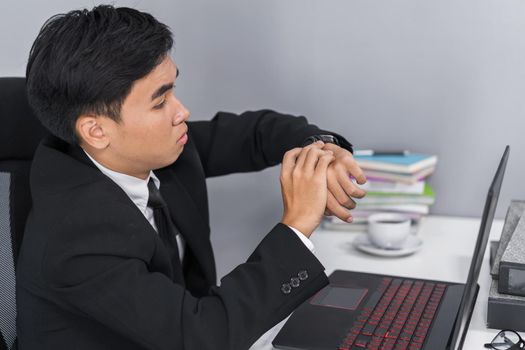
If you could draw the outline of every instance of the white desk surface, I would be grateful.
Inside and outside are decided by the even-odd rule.
[[[330,231],[319,229],[313,234],[311,238],[315,246],[316,255],[326,268],[327,275],[338,269],[439,280],[465,283],[480,225],[480,219],[455,217],[435,216],[429,216],[422,219],[417,235],[423,240],[423,246],[421,250],[412,255],[398,258],[377,257],[360,252],[353,247],[352,242],[359,232]],[[484,343],[489,342],[499,330],[486,328],[487,301],[491,279],[489,273],[489,244],[487,249],[478,281],[480,289],[463,349],[468,350],[476,350],[483,349]],[[250,350],[266,350],[273,349],[271,342],[285,322],[283,321],[267,332],[252,346]],[[503,220],[495,220],[492,226],[490,240],[496,240],[500,237],[503,224]]]

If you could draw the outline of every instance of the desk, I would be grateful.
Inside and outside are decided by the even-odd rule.
[[[357,232],[346,232],[318,230],[312,235],[312,240],[315,246],[316,255],[326,268],[327,275],[338,269],[412,277],[465,283],[479,229],[480,219],[437,216],[429,216],[423,218],[417,233],[422,240],[424,245],[420,251],[410,256],[398,258],[386,258],[373,256],[360,252],[353,247],[352,242],[357,235]],[[468,350],[479,350],[484,348],[483,344],[490,341],[499,330],[486,329],[486,320],[488,293],[491,280],[489,273],[489,251],[488,246],[478,281],[480,289],[463,349]],[[274,349],[270,343],[283,325],[283,321],[267,332],[252,346],[250,350],[265,350]],[[497,240],[502,232],[503,220],[495,220],[492,226],[490,240]],[[316,320],[311,320],[314,325]]]

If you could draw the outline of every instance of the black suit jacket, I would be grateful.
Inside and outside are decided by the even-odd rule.
[[[160,190],[169,207],[173,219],[187,243],[184,264],[172,266],[166,249],[151,225],[120,187],[99,171],[78,146],[71,146],[53,137],[48,138],[39,146],[32,165],[31,180],[33,207],[28,219],[17,270],[17,292],[19,349],[171,349],[246,349],[267,330],[288,315],[296,307],[328,283],[323,266],[288,227],[279,223],[270,231],[245,263],[240,265],[222,279],[220,287],[216,287],[216,274],[210,236],[205,177],[262,169],[279,163],[286,150],[299,145],[308,136],[325,132],[307,123],[305,119],[281,115],[271,111],[257,111],[236,115],[221,112],[211,121],[189,122],[189,140],[179,159],[171,166],[155,171],[161,182]],[[282,286],[301,273],[303,278],[289,293]]]

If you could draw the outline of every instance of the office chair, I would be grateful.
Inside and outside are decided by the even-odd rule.
[[[28,104],[25,91],[25,78],[0,78],[0,350],[13,350],[17,349],[16,332],[16,310],[15,277],[16,262],[25,226],[26,219],[31,206],[31,200],[29,188],[29,170],[32,157],[38,144],[47,132],[35,117]]]

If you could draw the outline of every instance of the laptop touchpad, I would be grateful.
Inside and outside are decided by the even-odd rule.
[[[355,310],[366,295],[369,289],[364,288],[353,288],[332,286],[328,286],[323,289],[311,299],[310,303],[314,305],[339,308],[351,310]]]

